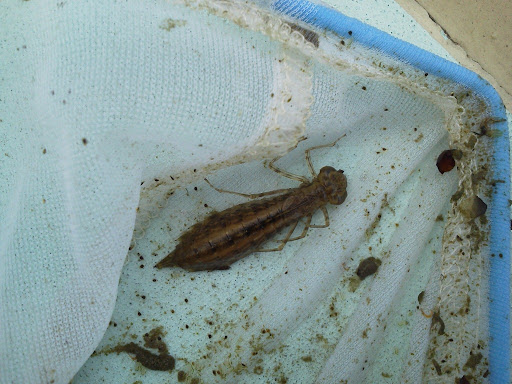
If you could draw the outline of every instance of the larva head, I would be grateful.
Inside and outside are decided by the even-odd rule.
[[[347,196],[347,180],[342,170],[337,170],[329,166],[324,166],[320,171],[316,179],[324,186],[329,203],[336,205],[342,204],[345,200]]]

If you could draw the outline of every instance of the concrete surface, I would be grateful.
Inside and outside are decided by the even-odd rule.
[[[450,55],[462,65],[479,74],[493,85],[500,94],[508,110],[512,112],[512,2],[508,0],[453,0],[449,1],[441,0],[396,0],[399,5],[408,13],[438,42],[443,46]]]

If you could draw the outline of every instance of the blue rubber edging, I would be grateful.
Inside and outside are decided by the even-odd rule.
[[[505,121],[493,123],[493,129],[497,129],[502,134],[494,138],[494,146],[492,170],[495,183],[491,203],[488,212],[491,224],[490,243],[491,253],[489,287],[489,323],[490,333],[489,360],[490,382],[494,384],[508,383],[510,379],[510,215],[509,206],[510,176],[509,135],[504,106],[501,99],[493,87],[477,74],[411,44],[393,37],[388,34],[329,8],[303,0],[278,0],[273,5],[274,9],[319,28],[329,30],[345,38],[352,38],[360,44],[376,50],[407,63],[423,71],[460,84],[472,90],[487,102],[493,118]]]

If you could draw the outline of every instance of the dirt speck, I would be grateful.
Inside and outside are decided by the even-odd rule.
[[[464,366],[464,369],[474,369],[481,361],[483,357],[482,353],[480,352],[479,352],[475,354],[471,354],[468,359]]]
[[[162,336],[164,336],[162,327],[157,327],[152,330],[148,333],[143,336],[145,342],[145,346],[152,349],[156,349],[161,353],[167,354],[168,350],[167,346],[163,340],[162,341]]]
[[[378,269],[381,264],[382,263],[380,259],[374,257],[370,257],[361,261],[357,269],[356,273],[358,277],[362,280],[363,280],[367,277],[376,273]]]
[[[159,28],[169,32],[173,29],[177,27],[181,27],[186,25],[186,20],[174,20],[170,18],[164,20],[163,21],[160,25]]]
[[[184,382],[186,380],[187,376],[187,374],[183,371],[179,370],[181,371],[178,371],[177,378],[178,382]]]
[[[441,153],[438,157],[436,164],[438,169],[441,174],[443,174],[450,171],[454,168],[456,163],[455,160],[462,158],[462,152],[458,150],[453,150],[449,149],[451,150],[446,150]]]
[[[432,359],[432,362],[436,371],[436,373],[440,376],[442,375],[442,371],[440,366],[438,362],[434,359]]]
[[[255,374],[260,375],[263,373],[263,368],[260,366],[256,366],[253,371]]]

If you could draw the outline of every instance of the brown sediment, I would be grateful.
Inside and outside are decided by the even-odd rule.
[[[168,347],[162,339],[163,333],[162,327],[157,327],[144,335],[143,337],[145,342],[144,345],[149,348],[159,350],[157,355],[133,342],[125,344],[121,344],[111,349],[102,350],[98,352],[94,352],[92,356],[103,354],[119,353],[124,352],[134,356],[134,360],[135,360],[145,367],[151,370],[164,371],[172,371],[175,366],[175,360],[173,356],[168,353]],[[132,338],[137,338],[137,335],[132,335]]]
[[[127,344],[118,346],[113,349],[114,352],[124,352],[135,355],[135,360],[141,364],[145,367],[152,370],[163,371],[169,371],[174,369],[175,365],[175,360],[173,356],[166,354],[161,354],[157,355],[147,350],[132,342]]]
[[[381,264],[382,263],[380,259],[374,257],[370,257],[361,261],[357,269],[356,273],[358,277],[362,280],[363,280],[367,277],[376,273],[378,269]]]

